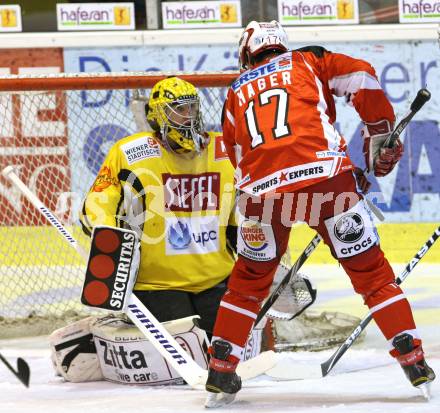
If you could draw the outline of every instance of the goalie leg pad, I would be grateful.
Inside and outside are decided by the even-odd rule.
[[[54,331],[50,336],[49,340],[51,351],[51,358],[53,362],[56,374],[62,376],[66,381],[73,382],[82,382],[103,380],[103,377],[97,355],[92,333],[90,327],[96,317],[89,317]]]
[[[157,385],[184,384],[183,378],[172,368],[168,364],[155,348],[136,327],[121,317],[109,316],[104,319],[98,320],[91,327],[102,372],[105,380],[125,384]],[[163,323],[164,326],[176,340],[192,357],[202,368],[207,368],[207,360],[204,348],[206,344],[206,333],[194,325],[192,316],[186,318]]]

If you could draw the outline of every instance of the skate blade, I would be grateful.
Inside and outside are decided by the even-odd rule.
[[[236,396],[236,393],[232,394],[222,393],[209,393],[206,399],[205,404],[205,408],[218,408],[229,404],[233,402]]]
[[[423,397],[428,401],[431,399],[430,383],[428,382],[429,383],[424,383],[416,387],[422,392]]]

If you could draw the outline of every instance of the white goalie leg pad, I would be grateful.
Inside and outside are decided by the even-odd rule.
[[[119,315],[113,315],[96,321],[91,327],[102,372],[104,379],[113,382],[128,384],[154,385],[175,384],[183,384],[184,382],[180,375],[169,365],[156,349],[140,331],[131,323]],[[207,359],[205,351],[207,340],[205,332],[193,324],[193,317],[185,318],[164,323],[162,324],[178,342],[202,368],[207,369]]]
[[[62,376],[66,381],[73,382],[83,382],[104,380],[103,378],[93,339],[90,326],[97,319],[94,317],[88,317],[54,331],[50,336],[49,340],[51,351],[51,357],[55,370],[56,375]]]

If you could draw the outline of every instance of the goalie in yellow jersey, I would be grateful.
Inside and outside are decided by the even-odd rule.
[[[141,241],[141,259],[135,291],[138,297],[161,322],[193,315],[200,315],[200,326],[208,332],[212,331],[218,304],[234,262],[233,254],[227,246],[228,235],[236,236],[236,228],[228,230],[234,200],[233,169],[222,148],[221,133],[204,132],[197,90],[191,83],[176,77],[171,77],[158,82],[151,91],[149,100],[145,107],[146,118],[153,132],[140,132],[120,140],[111,148],[97,177],[84,202],[81,219],[85,232],[89,234],[96,224],[126,227],[137,232]]]
[[[188,323],[186,330],[193,334],[195,329],[200,339],[202,329],[211,334],[221,298],[226,290],[226,282],[234,263],[232,247],[236,242],[237,229],[233,212],[234,205],[233,168],[223,148],[221,133],[204,132],[198,93],[193,85],[177,77],[171,77],[160,81],[152,88],[147,105],[143,105],[143,114],[153,131],[137,133],[117,141],[110,150],[84,202],[80,219],[85,232],[90,235],[94,225],[104,225],[127,228],[137,232],[140,240],[141,255],[137,279],[134,289],[136,295],[161,323],[199,315],[198,328]],[[103,378],[126,383],[154,383],[175,382],[176,377],[170,377],[169,369],[153,348],[138,350],[143,354],[154,354],[156,361],[137,362],[138,367],[155,365],[155,376],[137,372],[129,356],[145,338],[132,326],[129,335],[113,328],[126,328],[123,320],[81,320],[81,328],[75,327],[84,336],[91,332],[96,350],[84,365],[78,361],[66,367],[66,360],[71,358],[69,347],[63,346],[65,339],[72,339],[72,329],[53,333],[52,344],[54,359],[60,370],[71,371],[70,377],[63,373],[64,378],[75,381],[102,379],[96,368],[96,376],[91,375],[93,368],[85,367],[88,363],[95,367],[98,360]],[[184,345],[189,346],[196,359],[204,363],[203,340],[193,343],[190,338],[186,337]],[[181,334],[185,327],[181,326],[171,332]],[[116,347],[115,338],[119,334],[120,343]]]

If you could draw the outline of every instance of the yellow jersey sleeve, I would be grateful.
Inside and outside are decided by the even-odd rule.
[[[122,193],[122,187],[118,177],[119,170],[121,169],[121,159],[118,145],[116,144],[110,150],[93,184],[85,198],[80,215],[80,221],[85,232],[90,234],[94,226],[99,225],[120,226],[118,221],[119,209],[121,205]]]

